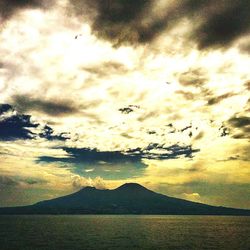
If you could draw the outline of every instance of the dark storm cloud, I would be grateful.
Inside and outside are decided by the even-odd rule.
[[[0,115],[1,115],[6,112],[10,111],[14,111],[14,110],[11,105],[7,104],[0,104]]]
[[[0,0],[0,17],[4,19],[2,20],[6,20],[12,16],[18,11],[23,9],[38,8],[44,8],[49,7],[46,5],[46,1],[40,0]],[[50,1],[50,6],[51,4],[54,1]]]
[[[62,101],[54,101],[41,99],[33,98],[27,95],[16,95],[12,97],[13,101],[13,105],[18,111],[23,112],[32,111],[30,110],[36,111],[52,116],[65,116],[75,114],[79,112],[77,108],[73,106],[72,102]]]
[[[95,34],[101,38],[112,41],[113,44],[118,45],[126,43],[134,44],[143,43],[148,43],[157,37],[164,31],[173,27],[183,19],[188,18],[193,25],[192,31],[189,37],[197,43],[199,49],[206,49],[212,47],[228,47],[239,38],[248,35],[250,31],[250,2],[247,0],[208,0],[186,0],[163,4],[158,12],[154,13],[154,7],[160,2],[156,0],[96,0],[71,0],[70,3],[78,17],[83,17],[90,16],[92,29]],[[41,8],[43,9],[50,8],[54,1],[38,0],[29,0],[25,1],[17,0],[0,0],[0,17],[5,20],[11,17],[19,10],[33,8]]]
[[[180,16],[179,9],[176,5],[169,8],[165,7],[165,11],[159,15],[159,13],[153,13],[154,6],[158,2],[155,0],[118,0],[114,1],[110,0],[87,0],[83,1],[77,0],[72,0],[71,2],[77,15],[82,16],[89,15],[86,11],[87,8],[92,15],[92,29],[95,34],[101,38],[111,41],[114,45],[129,44],[142,44],[150,42],[160,35],[170,25],[174,19],[179,20]],[[180,11],[184,14],[181,8]]]
[[[163,4],[157,14],[153,12],[154,7],[160,2],[156,0],[118,0],[114,1],[110,0],[87,0],[83,1],[77,0],[72,0],[71,2],[78,16],[84,16],[92,13],[92,31],[101,38],[109,40],[118,45],[125,43],[146,43],[151,41],[165,30],[170,29],[176,24],[184,18],[189,18],[193,24],[193,28],[189,38],[197,42],[199,49],[204,49],[212,47],[228,47],[236,40],[241,37],[248,34],[250,29],[250,16],[249,12],[250,4],[249,0],[225,0],[221,1],[215,0],[188,0],[178,1],[169,4],[166,0],[165,6]]]
[[[88,163],[99,164],[99,162],[110,164],[125,163],[127,162],[130,163],[140,162],[141,159],[140,156],[134,155],[128,155],[122,152],[118,151],[100,151],[96,149],[84,148],[71,148],[63,147],[65,148],[61,148],[68,154],[68,157],[62,158],[54,157],[50,157],[44,156],[39,158],[39,161],[48,162],[55,162],[76,163]]]
[[[146,159],[163,160],[172,159],[176,159],[182,156],[188,158],[192,158],[194,153],[198,152],[198,149],[194,149],[190,146],[184,146],[174,145],[167,147],[163,145],[152,143],[145,148],[141,148],[131,149],[127,151],[100,151],[96,149],[82,148],[69,148],[65,147],[61,148],[69,155],[63,158],[55,157],[43,156],[38,159],[39,162],[57,162],[72,163],[76,164],[83,163],[96,165],[105,163],[108,164],[114,164],[123,163],[121,164],[129,163],[136,164],[141,167],[146,165],[141,160]],[[157,149],[160,153],[156,153]]]
[[[176,144],[167,147],[163,144],[152,143],[147,146],[147,147],[142,149],[140,148],[132,149],[126,152],[127,153],[131,155],[140,156],[141,159],[148,159],[161,160],[176,159],[182,156],[186,158],[191,158],[193,157],[193,153],[196,153],[200,151],[199,149],[194,149],[193,150],[191,146],[181,146]],[[157,150],[159,150],[159,153],[156,153]]]
[[[96,149],[84,148],[70,148],[65,147],[60,148],[68,154],[64,157],[59,157],[43,156],[38,158],[37,161],[40,163],[49,163],[54,162],[63,163],[63,167],[69,168],[72,172],[79,175],[83,175],[88,177],[93,178],[100,176],[104,178],[113,179],[119,178],[120,179],[124,179],[135,176],[141,176],[146,167],[146,166],[141,160],[140,156],[127,155],[123,152],[119,151],[100,151]]]
[[[39,133],[39,137],[41,138],[45,138],[46,140],[53,141],[53,140],[66,141],[68,139],[70,139],[69,134],[65,133],[55,134],[52,128],[47,125],[45,125],[41,133]]]
[[[84,1],[74,0],[70,2],[74,5],[76,13],[79,15],[83,15],[85,11],[83,10],[86,8],[93,10],[95,12],[95,17],[92,24],[92,28],[94,32],[100,37],[108,40],[112,40],[114,43],[118,44],[126,42],[132,43],[137,42],[143,42],[152,39],[154,30],[159,29],[156,24],[150,25],[150,29],[144,25],[141,21],[145,12],[149,11],[151,5],[153,1],[151,0],[136,0],[138,1],[130,0],[118,0],[114,1],[110,0],[86,0]]]
[[[4,105],[0,105],[0,117],[0,140],[8,141],[22,139],[30,139],[34,138],[34,133],[33,133],[28,129],[33,128],[37,128],[39,124],[33,123],[31,120],[31,116],[22,114],[12,113],[12,115],[4,115],[13,108],[10,105],[2,104]]]
[[[60,166],[69,168],[74,173],[92,178],[99,176],[109,179],[124,179],[134,177],[142,176],[147,166],[144,159],[159,160],[176,159],[182,156],[189,158],[193,157],[193,153],[200,151],[191,148],[191,146],[186,146],[173,145],[169,147],[164,147],[164,145],[155,144],[151,144],[144,148],[138,148],[125,151],[99,151],[98,149],[82,148],[70,148],[66,147],[58,148],[56,149],[61,149],[68,154],[64,157],[60,157],[42,156],[37,159],[37,162],[46,164],[47,163],[57,162],[63,164]]]
[[[211,1],[200,1],[203,2],[207,2],[207,6],[199,11],[205,10],[204,15],[201,19],[201,23],[200,27],[196,30],[194,34],[194,38],[198,41],[199,48],[201,49],[214,46],[215,47],[226,47],[230,45],[234,41],[242,36],[249,34],[250,30],[250,2],[247,0],[230,0],[218,1],[215,0]],[[194,0],[190,1],[190,3],[195,2]]]
[[[0,140],[7,141],[12,141],[21,139],[22,140],[27,140],[34,139],[38,137],[43,138],[50,141],[55,140],[65,141],[65,140],[69,139],[68,134],[64,133],[59,134],[55,134],[52,128],[46,125],[43,127],[38,123],[32,122],[32,116],[19,113],[10,105],[6,104],[0,104]],[[40,127],[40,133],[36,133],[31,131],[31,129],[37,128]]]

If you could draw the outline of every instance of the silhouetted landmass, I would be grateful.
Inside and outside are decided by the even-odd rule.
[[[113,190],[100,190],[93,187],[86,187],[75,193],[65,196],[49,200],[42,201],[30,206],[4,208],[0,208],[0,214],[145,214],[180,215],[250,215],[250,210],[238,209],[213,206],[208,205],[171,197],[154,192],[136,183],[127,183]]]

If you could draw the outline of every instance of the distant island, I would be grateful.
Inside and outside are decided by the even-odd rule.
[[[65,196],[49,200],[42,201],[32,205],[19,207],[10,207],[0,208],[0,214],[116,214],[167,215],[225,215],[250,216],[250,210],[213,206],[171,197],[154,192],[136,183],[127,183],[113,190],[106,189],[102,190],[91,187],[86,187],[75,193]]]

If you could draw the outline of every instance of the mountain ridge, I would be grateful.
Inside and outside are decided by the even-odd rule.
[[[137,183],[126,183],[114,189],[99,189],[89,186],[85,187],[74,193],[64,196],[38,202],[32,205],[19,207],[0,208],[0,214],[155,214],[178,215],[250,215],[250,210],[217,206],[213,206],[205,204],[172,197],[155,192]]]

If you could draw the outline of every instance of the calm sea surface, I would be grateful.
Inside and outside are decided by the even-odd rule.
[[[108,215],[58,216],[0,216],[0,250],[11,249],[56,249],[60,250],[67,249],[82,249],[86,250],[91,249],[156,249],[182,249],[186,250],[193,249],[203,249],[250,250],[250,217],[233,217],[211,216],[135,216],[131,215],[117,216]]]

